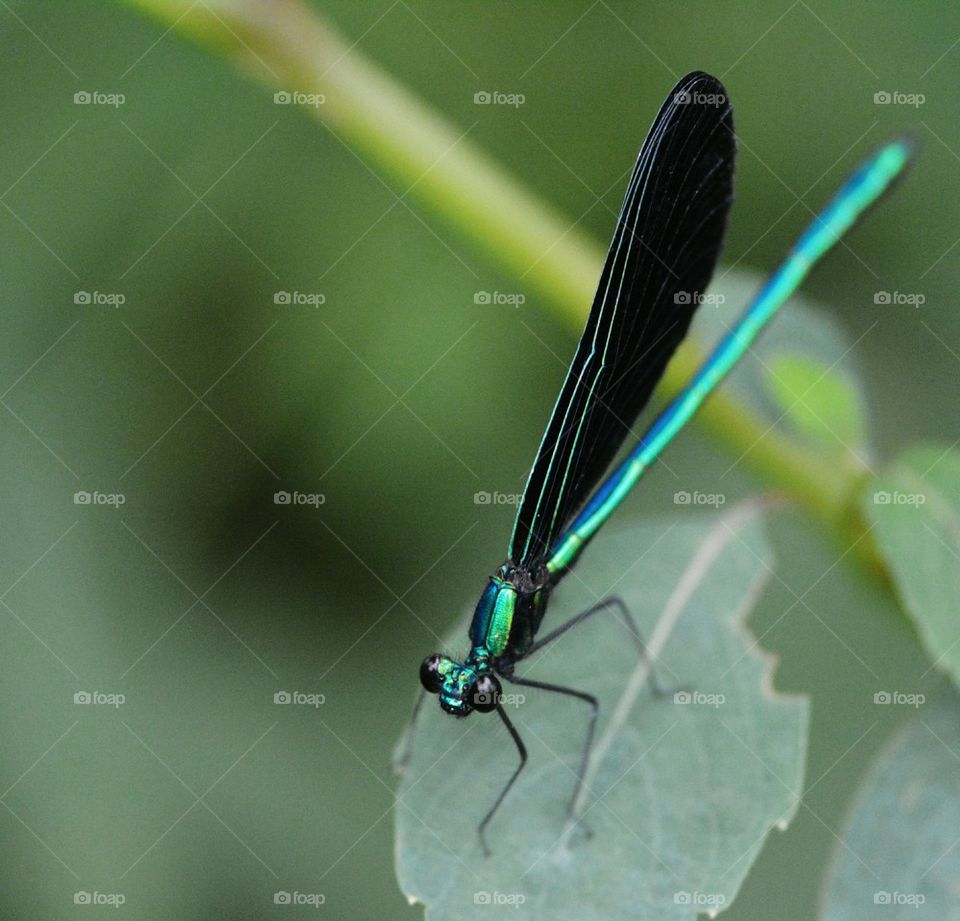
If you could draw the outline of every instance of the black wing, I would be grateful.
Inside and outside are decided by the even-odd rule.
[[[732,196],[736,145],[731,107],[721,82],[699,71],[682,78],[664,102],[641,149],[629,183],[589,317],[528,478],[511,539],[509,560],[527,568],[543,557],[610,464],[640,411],[646,405],[672,354],[686,334],[701,293],[710,281],[721,246]]]

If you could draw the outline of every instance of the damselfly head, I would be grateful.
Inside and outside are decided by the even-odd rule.
[[[441,708],[446,712],[459,717],[465,717],[475,710],[482,713],[491,712],[497,708],[502,695],[500,683],[494,675],[486,671],[479,672],[470,666],[459,663],[442,654],[434,654],[424,659],[420,669],[420,681],[425,690],[438,695]]]

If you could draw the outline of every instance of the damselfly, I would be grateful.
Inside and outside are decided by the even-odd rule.
[[[521,677],[514,672],[517,663],[599,612],[619,613],[643,656],[647,653],[631,614],[621,597],[609,596],[537,639],[550,596],[582,552],[638,480],[752,344],[756,336],[816,263],[903,171],[912,154],[909,141],[897,138],[881,147],[848,180],[809,225],[793,249],[687,385],[653,423],[628,455],[602,480],[640,411],[645,407],[677,346],[683,340],[716,264],[732,199],[736,142],[731,107],[721,82],[699,71],[682,78],[664,102],[639,153],[623,201],[591,311],[530,472],[518,510],[506,561],[489,581],[477,605],[469,631],[470,649],[461,662],[441,654],[430,655],[420,666],[421,693],[414,712],[414,722],[427,692],[437,695],[443,711],[463,718],[473,712],[497,713],[516,745],[521,761],[478,826],[482,849],[489,854],[484,831],[527,762],[526,747],[502,704],[502,681],[577,698],[591,707],[572,810],[588,763],[598,712],[598,700],[587,691]]]

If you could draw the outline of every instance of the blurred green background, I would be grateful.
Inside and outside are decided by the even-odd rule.
[[[0,339],[3,555],[0,559],[3,731],[0,887],[3,917],[247,918],[317,916],[314,907],[274,906],[274,892],[323,893],[322,918],[413,917],[393,879],[391,749],[409,714],[419,661],[472,600],[503,553],[513,509],[473,502],[477,491],[518,492],[554,398],[574,339],[532,294],[522,308],[475,306],[476,290],[524,291],[427,209],[405,205],[327,130],[162,24],[108,2],[0,3],[3,138],[0,173],[5,333]],[[469,134],[472,141],[601,242],[608,239],[626,171],[661,100],[679,74],[702,67],[728,85],[742,142],[726,263],[768,272],[848,170],[887,135],[909,129],[923,144],[916,168],[896,195],[817,271],[805,290],[833,307],[850,333],[868,387],[879,457],[919,438],[955,439],[960,316],[957,312],[960,9],[945,3],[600,3],[311,3],[344,37]],[[810,919],[842,815],[869,760],[901,715],[868,705],[878,681],[918,690],[936,685],[911,630],[883,590],[846,564],[800,512],[774,518],[779,574],[750,625],[781,658],[778,687],[813,695],[807,802],[788,832],[773,835],[727,918]],[[687,488],[710,490],[735,459],[690,431],[668,458]],[[672,514],[676,480],[656,472],[630,504],[635,514]],[[122,893],[124,909],[74,905],[75,892]],[[478,90],[525,94],[522,107],[474,105]],[[922,307],[874,304],[876,290],[923,293]],[[75,92],[124,93],[122,106],[74,104]],[[323,306],[274,303],[277,291],[323,293]],[[323,694],[322,706],[274,704],[278,691]],[[277,490],[324,496],[322,505],[275,505]],[[741,467],[722,482],[731,499],[755,487]],[[923,104],[875,104],[876,92],[923,94]],[[123,295],[123,305],[74,303],[78,291]],[[122,705],[73,703],[76,692],[125,695]],[[123,504],[74,504],[77,491],[123,496]]]

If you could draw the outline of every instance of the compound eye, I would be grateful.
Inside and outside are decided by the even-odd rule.
[[[471,703],[474,709],[482,713],[489,713],[496,709],[500,703],[502,695],[502,688],[497,678],[488,673],[484,673],[478,678],[471,695]]]
[[[439,671],[440,662],[442,657],[438,654],[433,654],[425,659],[421,664],[419,673],[420,681],[424,689],[430,693],[437,694],[439,691],[443,682],[443,677]]]

